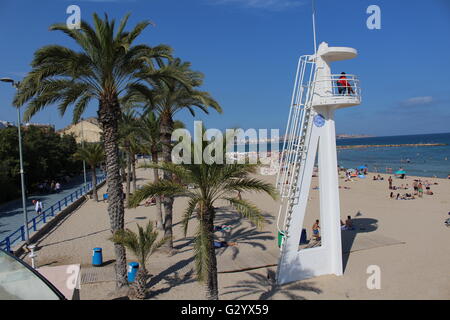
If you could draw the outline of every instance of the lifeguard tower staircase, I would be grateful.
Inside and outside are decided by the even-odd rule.
[[[336,109],[359,105],[361,101],[359,82],[354,75],[331,74],[330,64],[335,61],[351,59],[357,57],[357,52],[354,48],[340,47],[330,47],[324,41],[319,47],[316,54],[303,56],[299,60],[286,132],[286,136],[280,161],[280,167],[277,178],[277,185],[282,201],[277,221],[278,229],[283,235],[277,273],[277,283],[281,284],[327,274],[343,275],[340,218],[340,211],[334,114]],[[317,151],[318,157],[320,204],[320,228],[321,241],[320,246],[299,250],[299,246]],[[338,81],[344,75],[346,81]]]

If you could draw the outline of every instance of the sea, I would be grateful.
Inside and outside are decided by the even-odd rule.
[[[450,133],[442,133],[440,134],[428,134],[396,136],[369,137],[365,138],[353,138],[337,139],[336,146],[369,145],[382,145],[427,144],[433,143],[446,144],[443,146],[416,146],[394,147],[373,147],[349,149],[338,149],[337,152],[338,165],[345,168],[356,168],[363,165],[367,166],[370,172],[386,173],[394,172],[401,168],[407,172],[407,175],[429,177],[447,178],[450,173]],[[270,145],[268,145],[266,150],[270,151]],[[279,150],[284,146],[281,142]],[[248,151],[249,145],[245,145]]]
[[[337,149],[338,165],[345,168],[355,168],[362,165],[367,165],[371,172],[387,173],[390,167],[394,173],[402,167],[407,173],[407,175],[429,177],[447,178],[450,173],[450,133],[444,133],[442,134],[410,135],[362,138],[340,139],[336,142],[338,146],[365,145],[387,145],[410,144],[428,144],[432,143],[447,144],[443,146],[417,146],[395,147],[370,147],[358,149]]]

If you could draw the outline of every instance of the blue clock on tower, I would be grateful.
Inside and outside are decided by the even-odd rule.
[[[317,114],[316,116],[315,114],[313,121],[316,127],[323,127],[325,123],[325,119],[321,114]]]

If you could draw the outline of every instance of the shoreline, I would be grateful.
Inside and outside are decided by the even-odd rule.
[[[436,146],[448,146],[448,144],[442,143],[422,143],[420,144],[397,144],[377,145],[351,145],[337,146],[337,149],[344,149],[365,148],[371,148],[390,147],[422,147],[427,146],[431,147]]]

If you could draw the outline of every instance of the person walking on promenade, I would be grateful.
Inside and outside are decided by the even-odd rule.
[[[42,213],[43,205],[42,207],[42,202],[39,200],[32,200],[32,204],[33,203],[35,207],[35,211],[37,215],[41,214]]]
[[[58,182],[56,182],[55,187],[55,192],[58,193],[61,191],[61,184]]]

